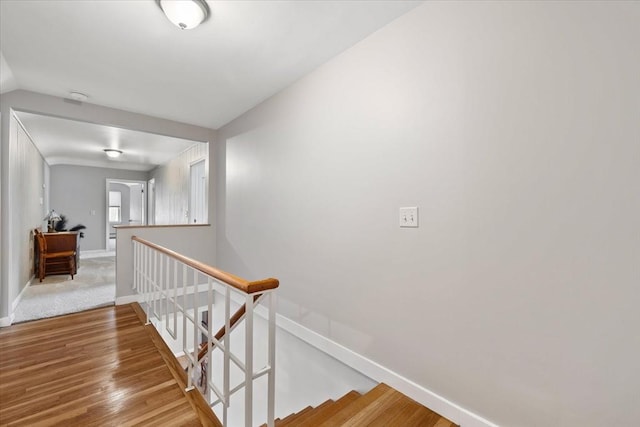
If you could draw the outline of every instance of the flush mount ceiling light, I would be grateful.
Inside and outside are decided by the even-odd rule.
[[[105,149],[103,150],[109,158],[116,158],[120,156],[123,152],[123,151],[116,149]]]
[[[74,91],[70,92],[70,98],[76,101],[83,102],[87,100],[88,98],[89,97],[85,94],[80,92],[79,92]]]
[[[209,14],[209,8],[205,0],[156,0],[156,2],[161,9],[172,23],[182,29],[192,29],[198,26],[208,18]]]

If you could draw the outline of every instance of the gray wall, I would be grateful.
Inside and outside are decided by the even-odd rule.
[[[640,394],[640,309],[640,55],[640,2],[426,2],[219,131],[217,221],[218,267],[251,280],[271,276],[281,279],[279,312],[490,420],[505,426],[570,426],[637,425],[640,415],[637,398]],[[419,229],[398,228],[398,207],[420,207]]]
[[[30,280],[33,274],[34,252],[33,229],[42,226],[44,217],[46,213],[44,204],[45,192],[45,174],[48,166],[19,122],[12,115],[10,123],[10,129],[11,159],[9,167],[9,178],[14,184],[9,189],[9,209],[3,213],[11,218],[12,226],[7,233],[11,243],[12,251],[7,254],[9,258],[8,268],[6,272],[8,281],[11,285],[7,290],[8,299],[12,303]]]
[[[68,220],[67,225],[71,227],[80,223],[88,228],[84,230],[85,238],[81,240],[80,247],[81,251],[106,249],[106,179],[116,179],[145,181],[148,177],[146,172],[68,165],[55,165],[50,168],[50,178],[51,184],[50,199],[51,207],[59,213],[67,215]],[[91,215],[91,211],[95,211],[96,215]],[[128,195],[128,187],[124,186],[126,190]],[[126,195],[123,194],[123,202]]]

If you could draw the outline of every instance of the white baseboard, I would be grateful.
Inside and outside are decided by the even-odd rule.
[[[11,313],[13,313],[21,300],[25,292],[29,287],[32,283],[32,281],[37,277],[33,276],[28,280],[28,281],[14,301],[12,303]]]
[[[444,417],[463,427],[498,427],[498,425],[489,421],[474,413],[423,387],[393,371],[319,334],[280,314],[276,314],[276,322],[277,326],[366,376],[378,382],[383,382],[399,391]],[[267,307],[259,305],[254,312],[265,319],[268,315]],[[234,293],[231,298],[238,304],[244,303],[243,299]]]
[[[7,327],[12,325],[14,319],[14,315],[12,314],[9,316],[0,318],[0,328],[3,327]]]
[[[376,381],[385,383],[462,427],[499,427],[494,423],[489,421],[402,376],[379,364],[303,326],[284,316],[276,314],[276,322],[279,327],[340,361],[346,365]],[[255,312],[262,316],[266,315],[266,310],[263,306]]]
[[[129,304],[135,302],[140,302],[141,300],[141,296],[139,295],[127,295],[129,296],[117,297],[115,300],[115,305],[122,305]]]
[[[23,296],[25,292],[31,285],[33,280],[37,278],[33,275],[29,280],[23,288],[19,294],[12,303],[10,316],[2,318],[0,318],[0,327],[4,327],[9,326],[14,322],[15,317],[14,313]]]
[[[280,314],[276,314],[276,325],[312,346],[336,359],[355,370],[376,381],[385,383],[446,418],[463,427],[498,427],[497,425],[427,389],[391,370],[319,334]],[[268,312],[266,306],[257,306],[254,313],[266,319]],[[238,298],[231,298],[241,305],[244,301]]]

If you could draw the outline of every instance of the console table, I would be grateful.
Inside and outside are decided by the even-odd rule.
[[[42,233],[45,239],[48,252],[76,251],[74,275],[75,273],[76,275],[79,264],[79,244],[78,231],[72,232],[48,232]],[[39,252],[40,248],[35,238],[35,271],[38,272]],[[48,267],[44,275],[65,273],[67,271],[58,271],[54,268],[53,270]]]

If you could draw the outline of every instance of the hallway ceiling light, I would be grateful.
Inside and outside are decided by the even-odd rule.
[[[116,149],[105,149],[103,150],[109,158],[116,158],[120,156],[123,152],[123,151]]]
[[[209,14],[209,8],[205,0],[156,0],[156,2],[161,9],[172,23],[182,29],[192,29],[198,26],[208,18]]]
[[[85,102],[88,98],[89,97],[85,94],[80,92],[79,92],[74,91],[70,92],[70,98],[76,101],[83,102]]]

